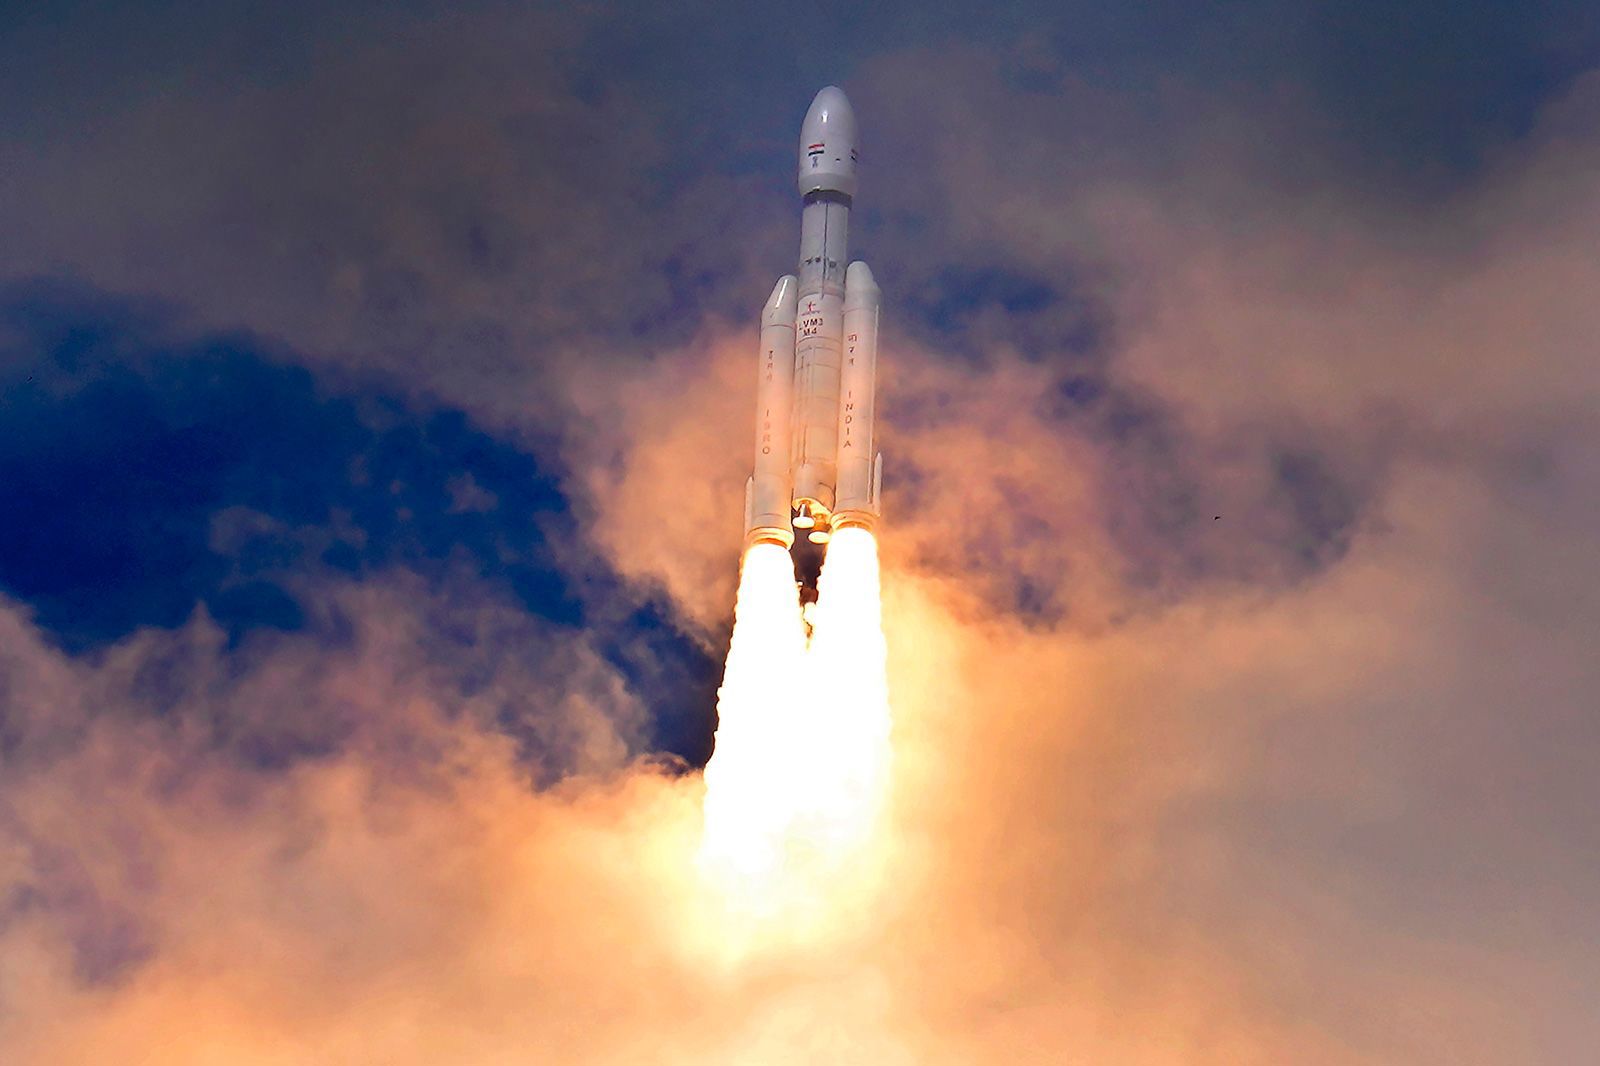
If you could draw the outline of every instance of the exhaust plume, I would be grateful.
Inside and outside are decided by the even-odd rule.
[[[874,881],[873,839],[888,783],[890,721],[875,539],[864,529],[845,529],[831,543],[809,640],[803,623],[792,559],[778,544],[757,543],[745,555],[724,682],[719,694],[716,750],[707,767],[701,870],[735,915],[761,919],[781,917],[788,928],[815,928],[836,918],[840,900],[859,900]]]

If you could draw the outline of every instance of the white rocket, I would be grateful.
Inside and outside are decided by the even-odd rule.
[[[880,515],[881,455],[874,451],[873,417],[880,292],[865,262],[845,263],[849,218],[856,187],[857,144],[855,116],[843,91],[830,85],[818,93],[805,116],[800,137],[798,184],[803,203],[799,273],[780,278],[766,304],[761,319],[755,464],[746,492],[746,543],[774,542],[794,550],[808,598],[813,597],[822,552],[833,531],[851,525],[873,528]],[[807,533],[804,544],[796,545],[796,530]]]

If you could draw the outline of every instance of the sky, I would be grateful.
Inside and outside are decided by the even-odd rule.
[[[616,1062],[1575,1063],[1600,1041],[1600,566],[1600,258],[1600,14],[1590,3],[814,4],[795,12],[732,4],[40,3],[0,10],[0,1058],[15,1063]],[[734,970],[686,945],[696,895],[673,856],[695,817],[733,614],[759,306],[796,252],[795,138],[810,96],[830,82],[849,92],[863,132],[852,245],[885,291],[879,397],[887,519],[880,539],[896,768],[887,861],[897,886],[846,937],[790,945]]]

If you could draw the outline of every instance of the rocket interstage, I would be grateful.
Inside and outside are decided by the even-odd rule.
[[[755,464],[746,492],[746,543],[773,542],[793,550],[808,600],[813,598],[822,552],[834,531],[851,525],[872,529],[880,518],[881,456],[874,451],[874,399],[880,292],[866,263],[846,263],[849,218],[856,189],[857,135],[854,114],[844,93],[831,85],[818,93],[805,116],[800,139],[798,185],[802,204],[799,274],[780,278],[763,310],[760,334]],[[806,535],[796,544],[796,530]]]

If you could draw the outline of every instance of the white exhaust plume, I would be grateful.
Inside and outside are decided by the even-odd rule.
[[[741,898],[760,899],[782,869],[793,800],[802,787],[803,765],[792,758],[802,716],[802,679],[805,669],[806,638],[791,556],[778,544],[758,543],[744,557],[735,611],[735,624],[719,699],[715,754],[706,767],[705,830],[700,862],[709,876],[728,890],[742,885]]]
[[[795,836],[816,853],[815,859],[825,865],[861,868],[883,804],[889,767],[890,716],[886,675],[886,644],[883,632],[877,548],[874,536],[864,528],[848,527],[834,531],[821,579],[806,667],[823,695],[808,710],[806,755],[810,765],[808,798]]]
[[[840,529],[830,546],[809,643],[803,626],[792,560],[782,546],[758,542],[744,557],[735,624],[720,700],[716,750],[705,771],[706,789],[701,869],[731,912],[758,919],[781,918],[786,929],[835,926],[845,900],[857,906],[875,878],[873,839],[888,787],[890,721],[875,539],[866,529]]]

